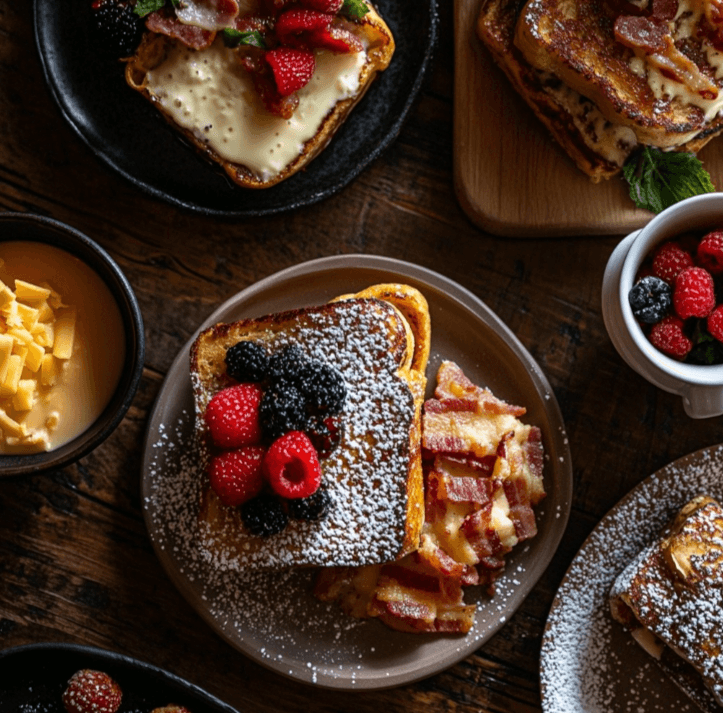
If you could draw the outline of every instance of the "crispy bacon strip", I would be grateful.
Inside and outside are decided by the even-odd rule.
[[[210,31],[191,25],[185,24],[178,20],[172,9],[165,7],[148,15],[146,19],[146,26],[149,31],[165,35],[178,40],[190,48],[197,50],[203,49],[211,45],[216,35],[215,31]]]
[[[719,92],[717,85],[701,71],[700,67],[676,47],[671,32],[668,20],[674,17],[677,4],[673,5],[671,0],[656,0],[653,6],[653,13],[650,17],[625,15],[617,17],[614,24],[614,31],[616,40],[630,49],[666,75],[707,99],[715,99]]]
[[[187,25],[192,25],[210,31],[215,31],[232,26],[235,19],[239,14],[239,6],[237,0],[185,0],[174,10],[179,21]]]

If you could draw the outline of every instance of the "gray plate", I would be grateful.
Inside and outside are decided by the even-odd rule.
[[[551,609],[543,640],[541,660],[542,701],[544,713],[629,713],[633,711],[691,713],[698,710],[659,670],[652,659],[609,614],[608,595],[613,582],[635,555],[656,539],[662,529],[687,501],[700,494],[707,494],[720,500],[723,496],[723,445],[717,445],[690,454],[659,470],[635,488],[602,519],[577,554],[561,584]]]
[[[538,510],[539,534],[513,553],[492,601],[478,587],[467,590],[466,601],[478,603],[475,628],[467,635],[417,635],[392,632],[377,621],[359,621],[343,615],[337,607],[316,602],[310,594],[313,572],[261,574],[240,582],[238,574],[212,571],[199,559],[193,543],[194,515],[187,501],[192,499],[194,472],[187,448],[193,429],[193,404],[188,368],[189,341],[171,367],[151,416],[144,455],[142,489],[146,522],[156,553],[175,585],[211,627],[237,649],[267,667],[289,677],[328,688],[352,690],[388,688],[424,678],[449,667],[472,653],[503,626],[539,579],[556,550],[567,521],[571,502],[572,468],[564,426],[554,394],[537,364],[517,339],[482,302],[459,285],[429,270],[401,261],[365,255],[350,255],[320,259],[287,269],[257,283],[224,303],[198,330],[218,322],[258,316],[286,309],[320,304],[340,294],[353,292],[379,282],[404,282],[422,290],[429,303],[432,321],[432,342],[429,372],[430,392],[441,359],[455,360],[474,382],[488,386],[501,398],[528,407],[526,420],[542,428],[546,457],[544,477],[548,495]]]

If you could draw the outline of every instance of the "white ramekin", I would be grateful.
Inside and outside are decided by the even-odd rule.
[[[644,228],[629,235],[619,244],[610,257],[603,277],[602,296],[602,307],[604,322],[612,342],[625,362],[646,379],[663,390],[680,395],[683,399],[685,412],[692,418],[707,418],[723,414],[723,365],[694,365],[682,363],[665,355],[650,343],[634,316],[628,300],[628,294],[634,283],[637,272],[646,256],[661,242],[692,231],[702,234],[714,229],[723,229],[723,193],[710,193],[689,198],[674,205],[654,217]]]

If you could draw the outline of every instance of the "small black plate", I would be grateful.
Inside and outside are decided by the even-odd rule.
[[[196,154],[145,99],[126,85],[121,62],[104,56],[96,48],[91,0],[34,0],[36,40],[48,85],[66,120],[96,156],[139,188],[174,205],[209,215],[233,217],[269,215],[318,202],[343,188],[384,151],[397,136],[421,84],[430,59],[437,32],[436,0],[378,0],[379,10],[395,37],[396,51],[388,69],[381,73],[333,139],[331,145],[309,164],[308,168],[274,187],[260,191],[238,188],[219,170]]]
[[[4,711],[18,711],[58,713],[64,710],[61,699],[69,679],[77,670],[88,668],[105,672],[119,684],[123,695],[122,705],[117,713],[136,712],[150,713],[152,709],[173,703],[187,708],[193,713],[239,713],[236,710],[192,684],[161,669],[119,654],[88,646],[57,643],[43,643],[12,648],[0,652],[0,708]]]

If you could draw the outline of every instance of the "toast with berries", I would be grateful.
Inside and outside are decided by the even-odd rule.
[[[227,568],[287,568],[295,565],[348,566],[390,562],[417,548],[424,514],[421,456],[421,415],[430,332],[427,302],[418,290],[402,285],[383,285],[324,304],[211,327],[200,334],[191,348],[190,365],[202,464],[199,514],[201,550],[208,559]]]
[[[144,96],[203,157],[220,166],[236,185],[253,189],[269,188],[292,176],[317,156],[326,146],[371,85],[375,77],[389,65],[395,48],[392,32],[374,8],[364,0],[297,0],[291,3],[259,2],[248,3],[220,28],[211,30],[188,24],[188,20],[178,18],[175,4],[169,4],[146,17],[147,31],[134,55],[126,60],[126,80],[129,86]]]

